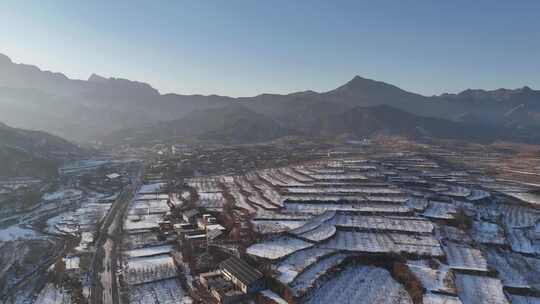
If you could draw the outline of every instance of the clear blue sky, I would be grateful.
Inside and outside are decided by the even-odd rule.
[[[492,89],[502,87],[514,88],[526,85],[540,89],[540,0],[510,1],[477,0],[460,1],[416,0],[338,1],[255,0],[187,1],[79,1],[65,0],[45,1],[7,0],[0,5],[0,52],[10,56],[15,62],[32,63],[44,69],[63,72],[71,78],[86,79],[92,73],[148,82],[162,92],[214,94],[248,96],[264,92],[283,93],[311,89],[318,91],[330,90],[357,75],[384,81],[426,95],[460,91],[469,87]]]

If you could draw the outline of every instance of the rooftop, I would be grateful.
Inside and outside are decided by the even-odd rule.
[[[244,261],[234,256],[220,263],[220,268],[224,269],[234,276],[240,281],[246,285],[249,285],[263,277],[263,275],[261,272],[254,268]]]

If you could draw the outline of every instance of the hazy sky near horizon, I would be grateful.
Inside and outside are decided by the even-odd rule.
[[[447,1],[407,0],[349,1],[290,0],[154,1],[131,0],[127,1],[70,1],[6,0],[0,5],[0,52],[12,58],[14,62],[33,64],[43,69],[61,72],[71,78],[86,79],[93,73],[109,77],[119,77],[147,82],[164,93],[173,92],[184,94],[215,94],[235,96],[249,96],[261,93],[286,93],[310,89],[321,91],[331,90],[357,75],[387,82],[408,90],[427,95],[461,91],[467,88],[495,89],[500,87],[515,88],[527,85],[540,90],[540,0],[509,1],[465,0]]]

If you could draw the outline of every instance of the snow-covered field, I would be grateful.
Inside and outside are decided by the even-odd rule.
[[[0,242],[4,242],[22,239],[32,239],[39,238],[40,236],[37,232],[31,229],[25,228],[21,226],[17,225],[14,225],[0,230]]]
[[[531,208],[518,205],[503,205],[502,208],[503,223],[508,227],[515,228],[522,228],[534,226],[537,221],[540,220],[540,211],[536,209]]]
[[[305,222],[301,220],[258,220],[256,219],[251,221],[254,230],[259,233],[264,234],[278,233],[287,231],[298,228],[298,227],[302,226]]]
[[[439,263],[435,269],[431,267],[428,260],[410,260],[407,264],[410,270],[416,277],[421,283],[423,287],[427,290],[431,292],[439,292],[449,294],[456,294],[455,287],[453,283],[453,278],[452,274],[448,265],[441,264]]]
[[[473,228],[472,235],[474,240],[479,243],[503,245],[506,243],[504,232],[502,228],[498,224],[481,221],[475,221],[473,224]]]
[[[445,295],[428,293],[424,295],[423,300],[423,304],[462,304],[461,300],[457,297]]]
[[[220,192],[202,192],[198,193],[198,199],[197,203],[200,207],[208,209],[219,210],[223,208],[226,203],[226,201],[222,193]]]
[[[514,304],[540,304],[540,297],[527,296],[511,295],[509,297],[511,303]]]
[[[316,287],[316,283],[318,279],[326,275],[327,275],[328,271],[332,269],[342,263],[348,256],[347,254],[339,253],[322,258],[305,270],[295,277],[293,281],[290,286],[295,296],[299,296],[305,294],[309,290],[314,287]]]
[[[277,270],[280,274],[276,278],[281,282],[285,284],[291,283],[296,277],[300,273],[323,257],[331,254],[335,252],[335,250],[329,249],[323,249],[316,247],[311,247],[311,248],[300,250],[290,255],[277,265]]]
[[[124,229],[128,231],[145,230],[149,230],[160,227],[158,223],[162,218],[162,214],[147,214],[145,215],[131,215],[127,216],[126,220],[124,223]]]
[[[315,242],[320,242],[330,238],[331,237],[336,233],[336,227],[333,225],[324,223],[316,228],[303,233],[296,236],[300,237],[300,238]]]
[[[487,271],[487,261],[483,254],[480,250],[463,245],[458,244],[451,242],[447,242],[444,247],[445,252],[448,260],[449,266],[453,269],[458,269],[478,271]]]
[[[62,199],[63,200],[73,200],[80,199],[82,196],[82,191],[75,189],[64,189],[66,190],[62,190],[55,192],[51,193],[47,193],[43,195],[43,200],[47,201],[58,200]]]
[[[499,250],[492,247],[487,253],[488,262],[490,266],[499,272],[499,277],[505,286],[516,287],[533,287],[540,290],[540,259],[526,256],[505,250]]]
[[[358,186],[354,187],[348,186],[341,187],[287,187],[286,189],[289,194],[298,194],[302,195],[315,194],[351,194],[399,194],[403,193],[400,190],[387,187],[364,187]]]
[[[187,185],[193,188],[198,192],[220,192],[221,188],[219,184],[220,180],[217,178],[193,178],[191,179],[187,179],[186,181]]]
[[[528,237],[527,230],[525,229],[514,228],[510,229],[507,229],[507,237],[513,251],[528,254],[540,254],[540,247],[535,245],[532,239]]]
[[[540,195],[532,193],[524,192],[519,193],[513,192],[508,192],[505,194],[507,194],[518,199],[522,201],[536,206],[540,206]]]
[[[139,214],[160,213],[165,213],[171,210],[167,203],[166,199],[164,200],[139,200],[135,201],[131,204],[129,209],[128,214]]]
[[[352,227],[366,229],[381,230],[398,231],[424,233],[431,233],[433,230],[433,224],[429,221],[419,217],[408,217],[386,216],[369,216],[361,215],[337,214],[332,222],[334,225],[342,227]]]
[[[503,292],[501,281],[499,279],[481,276],[470,275],[457,273],[455,276],[455,280],[460,300],[464,304],[509,304],[508,300]]]
[[[313,246],[313,244],[306,242],[302,240],[290,237],[284,236],[261,242],[253,245],[247,248],[246,252],[251,255],[264,258],[270,259],[272,260],[281,258],[286,256],[296,251],[307,248]]]
[[[177,279],[168,279],[160,281],[132,286],[130,287],[129,294],[129,303],[134,304],[146,304],[150,303],[155,304],[190,304],[194,302],[183,289],[180,283]]]
[[[425,211],[423,215],[429,218],[440,219],[453,219],[455,214],[457,210],[456,206],[452,204],[441,202],[430,201],[429,206]]]
[[[166,186],[166,183],[155,183],[151,184],[147,184],[143,185],[139,191],[139,194],[150,194],[154,193],[159,192]]]
[[[313,217],[302,226],[298,228],[293,231],[291,231],[291,233],[298,234],[302,234],[314,229],[315,229],[324,223],[334,218],[337,212],[333,211],[325,211],[325,212],[317,216]]]
[[[392,279],[389,272],[385,269],[368,266],[351,266],[346,269],[320,286],[311,294],[307,298],[306,303],[311,304],[338,303],[346,304],[367,303],[394,304],[413,304],[409,295],[401,285]]]
[[[163,245],[159,246],[153,246],[136,249],[125,251],[124,253],[127,257],[131,258],[147,256],[152,256],[157,255],[166,254],[170,253],[173,249],[173,245]]]
[[[34,303],[35,304],[72,304],[71,298],[71,294],[64,290],[56,287],[51,283],[48,283],[41,291],[38,295]]]
[[[261,295],[267,299],[271,301],[276,304],[287,304],[289,303],[275,293],[267,289],[268,290],[265,290],[261,291]]]
[[[320,214],[330,210],[339,211],[362,212],[385,213],[409,213],[412,209],[403,205],[398,205],[391,203],[375,203],[371,202],[343,203],[335,202],[337,203],[318,203],[314,204],[306,202],[305,203],[285,202],[285,209],[290,212],[302,212],[314,214]]]
[[[338,231],[331,239],[320,245],[326,248],[356,252],[373,253],[406,253],[415,254],[421,256],[442,256],[442,251],[437,240],[430,236],[410,235],[406,234],[392,233],[362,232],[344,231]]]
[[[153,255],[128,258],[125,273],[125,278],[126,282],[132,285],[157,281],[160,280],[177,277],[178,274],[172,257],[168,254],[159,254],[157,255]]]

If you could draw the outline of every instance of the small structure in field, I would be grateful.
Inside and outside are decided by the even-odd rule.
[[[228,259],[224,261],[219,265],[221,273],[228,279],[232,281],[241,291],[247,294],[260,291],[265,288],[264,277],[262,273],[258,270],[254,268],[244,261],[240,259],[233,256]]]

